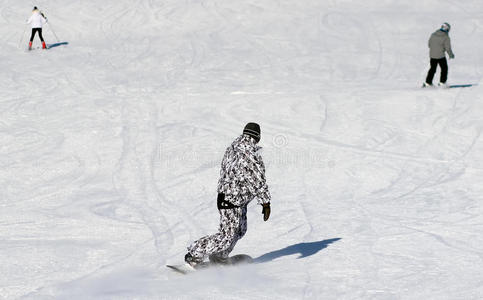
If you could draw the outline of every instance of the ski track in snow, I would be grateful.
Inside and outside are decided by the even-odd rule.
[[[75,0],[38,2],[50,20],[43,33],[47,42],[69,43],[47,50],[25,51],[30,29],[22,24],[31,9],[18,1],[5,0],[0,16],[0,30],[4,41],[0,46],[0,174],[0,299],[482,299],[483,240],[482,191],[483,162],[481,85],[459,89],[418,89],[427,72],[427,38],[444,20],[454,25],[451,34],[456,59],[449,62],[449,80],[455,84],[479,83],[483,68],[481,14],[483,6],[479,1],[454,2],[342,1],[204,1],[107,0],[102,5]],[[182,262],[188,243],[219,228],[215,201],[219,166],[225,149],[249,120],[262,125],[262,143],[272,197],[272,215],[268,222],[261,221],[261,208],[253,203],[249,206],[248,232],[233,252],[251,254],[258,263],[237,268],[215,268],[184,277],[170,271],[165,264]]]

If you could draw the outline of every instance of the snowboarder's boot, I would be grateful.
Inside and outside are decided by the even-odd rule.
[[[47,49],[46,44],[45,42],[42,42],[42,49]]]
[[[424,82],[422,86],[424,88],[428,87],[432,87],[433,85],[429,83],[425,82]]]
[[[192,266],[194,268],[203,261],[194,257],[188,252],[185,256],[185,262]]]
[[[449,88],[448,84],[441,82],[440,83],[439,81],[438,86],[444,88]]]
[[[32,42],[29,42],[28,50],[31,50],[32,48]]]

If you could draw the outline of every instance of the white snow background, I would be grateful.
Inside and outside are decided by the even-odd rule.
[[[427,39],[444,21],[452,24],[451,36],[456,59],[449,61],[449,84],[480,83],[483,71],[483,0],[450,1],[434,0],[327,0],[265,0],[259,1],[173,0],[37,1],[1,0],[0,5],[0,219],[0,299],[483,299],[483,103],[482,86],[450,89],[420,89],[429,65]],[[250,120],[261,124],[267,179],[272,195],[272,214],[268,222],[262,221],[261,208],[253,201],[249,207],[248,232],[232,252],[252,255],[258,263],[234,268],[216,268],[182,277],[164,266],[182,262],[188,243],[217,229],[216,188],[220,162],[225,149]],[[51,21],[43,30],[47,44],[64,43],[49,50],[26,51],[30,29],[23,24],[36,4]]]

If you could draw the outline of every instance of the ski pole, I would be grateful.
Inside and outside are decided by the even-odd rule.
[[[27,27],[28,24],[27,23],[24,27],[24,28],[21,38],[19,42],[18,47],[20,49],[21,44],[23,40],[23,38],[25,34]]]
[[[51,30],[55,37],[58,43],[60,42],[58,38],[51,25],[50,22],[48,22],[50,30]]]

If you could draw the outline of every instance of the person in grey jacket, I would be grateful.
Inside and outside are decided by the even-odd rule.
[[[446,23],[443,23],[440,29],[434,32],[430,37],[428,42],[428,46],[430,50],[430,69],[428,72],[425,83],[424,82],[423,87],[432,86],[432,81],[438,65],[439,65],[441,69],[441,73],[439,86],[446,86],[447,77],[448,71],[448,67],[445,52],[447,52],[450,59],[454,59],[454,54],[451,47],[451,41],[449,36],[449,32],[451,28],[450,24]]]
[[[235,139],[231,145],[227,148],[221,164],[220,178],[218,184],[217,206],[220,214],[220,223],[218,232],[201,238],[193,242],[188,248],[188,252],[185,256],[185,262],[195,268],[208,256],[210,261],[214,263],[228,263],[228,257],[239,239],[243,237],[247,229],[247,206],[255,197],[262,208],[263,220],[267,221],[270,215],[270,202],[271,198],[265,178],[265,166],[259,153],[260,147],[256,145],[260,139],[260,126],[255,123],[248,123],[245,127],[242,135]]]

